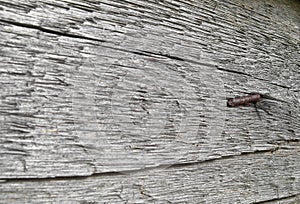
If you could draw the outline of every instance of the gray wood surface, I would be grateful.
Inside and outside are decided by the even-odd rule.
[[[300,108],[300,72],[299,68],[300,34],[300,2],[295,0],[240,1],[138,0],[129,1],[107,0],[91,1],[69,0],[57,1],[49,0],[32,1],[0,0],[0,7],[0,182],[0,203],[300,203]],[[226,98],[244,95],[254,92],[264,93],[284,101],[264,100],[258,105],[259,116],[253,106],[230,108],[226,107]]]

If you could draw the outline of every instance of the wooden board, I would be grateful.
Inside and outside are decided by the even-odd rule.
[[[97,174],[92,176],[49,179],[21,179],[9,180],[3,184],[4,188],[1,189],[2,197],[8,202],[22,201],[23,202],[34,202],[38,203],[51,201],[59,203],[63,202],[78,203],[94,202],[109,203],[183,203],[187,202],[198,203],[259,203],[272,200],[285,203],[285,199],[289,199],[295,201],[300,201],[299,195],[300,186],[298,165],[300,161],[298,144],[290,144],[273,153],[267,151],[263,153],[253,154],[247,154],[243,156],[236,156],[203,162],[184,165],[175,165],[163,170],[158,168],[149,170],[134,172],[125,175],[119,174]]]
[[[272,202],[285,203],[299,202],[300,155],[299,146],[300,131],[299,102],[300,79],[299,62],[300,5],[298,1],[200,1],[170,0],[154,1],[79,1],[11,1],[0,1],[0,90],[0,181],[0,196],[3,203],[64,202],[143,203],[148,202],[158,203],[175,202],[197,203],[201,202],[238,203]],[[225,99],[253,92],[263,93],[284,101],[264,100],[258,105],[259,116],[253,106],[234,108],[227,108]]]

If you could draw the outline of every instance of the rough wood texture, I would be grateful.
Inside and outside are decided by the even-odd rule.
[[[229,1],[147,0],[119,1],[115,0],[87,1],[74,0],[52,1],[11,1],[0,1],[0,97],[0,203],[69,202],[138,203],[300,203],[300,185],[300,111],[299,107],[300,77],[299,65],[300,37],[300,1]],[[264,100],[259,105],[260,120],[254,107],[226,108],[226,98],[246,94],[252,92],[264,93],[284,101]]]

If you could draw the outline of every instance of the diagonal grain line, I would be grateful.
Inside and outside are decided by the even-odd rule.
[[[0,178],[1,183],[2,182],[6,182],[6,183],[10,182],[14,183],[19,182],[34,182],[51,181],[70,180],[82,180],[86,179],[90,177],[108,176],[112,176],[123,175],[122,173],[116,172],[107,172],[103,173],[98,173],[83,175],[58,176],[52,177],[34,177],[10,178]]]
[[[262,204],[272,202],[283,201],[298,197],[299,195],[300,197],[300,194],[296,194],[288,196],[277,198],[272,199],[261,201],[251,203],[253,204]]]
[[[137,173],[145,172],[154,170],[179,168],[184,167],[203,164],[212,163],[216,161],[227,159],[237,158],[242,156],[246,156],[256,154],[261,154],[273,152],[278,150],[280,148],[278,147],[266,150],[259,150],[252,152],[248,152],[242,153],[235,155],[230,155],[201,161],[185,163],[181,163],[170,165],[159,165],[155,167],[149,167],[142,169],[134,170],[130,170],[114,172],[110,172],[94,173],[86,175],[76,175],[66,176],[44,177],[39,178],[35,177],[31,177],[25,178],[27,177],[17,178],[0,178],[0,181],[9,182],[32,182],[49,181],[70,180],[83,180],[92,177],[118,176],[127,175],[130,173],[132,174]]]
[[[246,76],[251,77],[255,79],[268,82],[273,85],[276,86],[283,88],[289,89],[292,88],[284,85],[283,85],[271,82],[268,80],[262,78],[256,77],[250,74],[244,72],[233,70],[222,68],[217,66],[217,69],[221,71],[232,73]]]
[[[232,73],[237,74],[243,75],[251,77],[253,77],[253,76],[244,72],[233,70],[222,68],[218,66],[217,65],[217,69],[223,71]]]
[[[189,166],[200,164],[202,164],[211,163],[216,161],[229,159],[236,158],[241,156],[245,156],[259,154],[270,153],[270,152],[272,153],[278,150],[280,148],[278,147],[274,148],[273,148],[265,150],[260,150],[249,152],[241,152],[240,154],[234,155],[223,156],[211,159],[201,161],[185,163],[175,164],[170,166],[169,168],[175,168]]]
[[[95,38],[88,37],[74,34],[62,32],[50,29],[44,28],[40,26],[30,24],[11,21],[0,19],[0,22],[17,26],[25,28],[38,30],[43,32],[60,36],[62,36],[79,39],[88,40],[96,42],[100,42],[102,43],[107,42],[107,41]],[[121,48],[118,48],[105,45],[101,45],[102,47],[116,50],[129,53],[140,55],[144,56],[153,57],[153,55],[157,55],[174,60],[182,61],[186,61],[184,59],[174,56],[167,55],[165,54],[148,52],[146,51],[134,51]]]
[[[22,27],[26,28],[39,30],[46,33],[62,36],[73,38],[88,40],[100,42],[106,42],[106,41],[95,38],[88,37],[74,34],[68,33],[66,33],[50,29],[44,28],[40,26],[24,23],[23,23],[12,21],[0,19],[0,22],[13,25]]]
[[[42,31],[43,32],[60,36],[62,36],[79,39],[88,40],[96,42],[104,43],[108,41],[95,38],[88,37],[69,33],[62,32],[50,29],[44,28],[40,26],[24,23],[0,19],[0,22],[17,26],[29,29],[33,29]],[[156,56],[160,56],[164,58],[179,61],[185,61],[189,62],[206,66],[211,66],[215,67],[216,66],[208,63],[201,63],[194,60],[186,59],[179,57],[161,53],[157,53],[143,50],[130,50],[122,48],[107,46],[109,45],[103,45],[102,43],[101,47],[116,50],[123,52],[130,53],[143,56],[150,57]]]

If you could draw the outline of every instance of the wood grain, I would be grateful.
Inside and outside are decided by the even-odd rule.
[[[12,202],[21,203],[46,202],[161,203],[174,202],[185,203],[253,203],[257,202],[286,203],[299,202],[299,178],[300,161],[299,140],[300,136],[299,97],[300,4],[297,0],[244,2],[239,0],[229,1],[195,1],[175,0],[119,1],[115,0],[87,1],[13,1],[0,1],[0,90],[0,181],[0,195],[3,203]],[[266,94],[284,101],[264,100],[259,104],[260,120],[253,106],[227,109],[225,99],[253,92]]]
[[[298,194],[300,189],[299,176],[300,171],[297,167],[300,161],[299,150],[299,145],[291,143],[282,147],[282,149],[272,153],[267,151],[263,153],[255,154],[248,154],[204,162],[172,166],[166,169],[155,169],[138,172],[133,172],[130,174],[100,174],[89,177],[64,178],[48,179],[19,179],[9,180],[1,190],[3,193],[1,197],[7,201],[20,202],[34,202],[38,203],[51,201],[59,203],[63,202],[80,203],[96,202],[107,203],[182,203],[186,202],[199,203],[259,203],[263,201],[277,200],[283,202],[287,199],[299,200]]]

